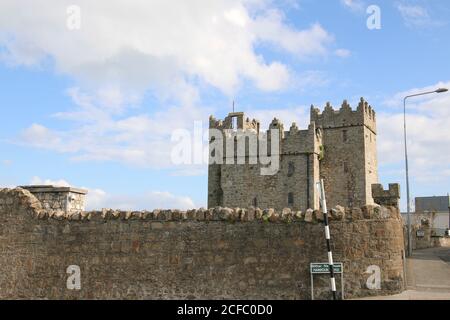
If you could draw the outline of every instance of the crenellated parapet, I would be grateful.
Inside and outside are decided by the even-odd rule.
[[[223,120],[217,120],[211,115],[209,119],[209,128],[212,129],[227,130],[225,129],[231,130],[235,130],[239,129],[244,130],[248,130],[250,129],[259,132],[260,122],[255,119],[250,120],[249,117],[245,118],[245,113],[241,112],[228,113],[230,114]]]
[[[399,207],[400,191],[400,186],[398,183],[390,184],[389,183],[389,187],[386,191],[381,184],[372,184],[372,195],[374,202],[380,205],[386,206],[390,206]]]
[[[224,120],[218,120],[211,116],[210,119],[210,129],[217,129],[223,131],[223,138],[229,139],[234,137],[236,142],[238,142],[258,134],[266,134],[267,140],[270,145],[272,139],[271,130],[279,130],[280,155],[286,154],[290,155],[297,154],[320,154],[320,147],[322,140],[321,128],[317,128],[314,122],[310,123],[307,129],[300,129],[294,121],[286,131],[282,121],[277,118],[273,118],[267,129],[260,128],[260,121],[253,119],[245,118],[244,113],[240,112],[230,113]],[[235,143],[235,151],[237,147],[237,143]],[[248,153],[248,147],[244,152]],[[233,128],[233,122],[236,127],[237,128]],[[261,141],[258,140],[258,146]]]
[[[376,113],[364,98],[361,99],[356,110],[352,109],[347,100],[344,100],[339,110],[335,110],[329,101],[325,107],[322,113],[312,105],[310,112],[310,119],[316,123],[316,125],[325,129],[330,128],[337,128],[357,126],[365,126],[375,133],[376,133]]]
[[[300,153],[305,154],[319,154],[320,152],[319,148],[322,143],[321,129],[317,129],[314,123],[310,124],[307,129],[303,130],[299,130],[295,122],[291,126],[289,131],[284,131],[282,143],[282,154],[296,154]]]

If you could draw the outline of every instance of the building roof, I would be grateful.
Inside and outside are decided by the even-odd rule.
[[[20,186],[20,188],[25,189],[31,192],[32,193],[62,192],[70,193],[87,194],[88,192],[87,190],[78,188],[68,187],[63,186],[45,185],[32,185],[30,186]]]
[[[415,200],[415,211],[418,212],[430,211],[441,212],[448,212],[450,205],[450,196],[448,195],[446,196],[421,197],[416,197]]]

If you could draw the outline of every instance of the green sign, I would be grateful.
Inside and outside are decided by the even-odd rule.
[[[310,270],[312,274],[325,274],[330,272],[329,269],[329,264],[327,263],[311,263],[310,266]],[[343,267],[342,263],[335,263],[333,267],[334,273],[342,273],[343,271]]]

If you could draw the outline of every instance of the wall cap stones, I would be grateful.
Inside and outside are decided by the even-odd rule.
[[[0,212],[13,212],[17,206],[22,206],[33,218],[43,220],[51,219],[59,221],[81,222],[86,221],[100,221],[117,220],[126,221],[130,220],[149,221],[163,221],[190,222],[196,221],[209,222],[248,222],[257,221],[271,223],[283,223],[300,222],[313,224],[322,222],[323,218],[320,211],[309,209],[304,214],[300,211],[292,211],[289,207],[279,211],[272,208],[264,209],[251,207],[247,208],[231,208],[215,207],[208,210],[203,208],[184,211],[177,209],[172,210],[166,209],[156,209],[152,211],[145,210],[141,211],[117,210],[104,208],[100,211],[66,212],[44,209],[38,199],[30,191],[20,188],[14,189],[0,189]],[[401,219],[398,207],[392,206],[367,205],[360,208],[345,208],[341,206],[335,206],[329,210],[329,221],[335,221],[378,220],[395,219]]]

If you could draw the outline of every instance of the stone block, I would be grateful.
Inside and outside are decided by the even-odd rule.
[[[351,217],[352,221],[363,220],[364,218],[361,208],[352,208],[351,211]]]
[[[304,221],[307,222],[313,222],[314,218],[313,215],[314,211],[311,209],[307,209],[305,213]]]
[[[364,219],[372,219],[374,216],[374,212],[379,209],[380,206],[378,205],[366,205],[361,208]]]
[[[345,208],[341,206],[338,205],[331,209],[331,216],[332,216],[334,220],[338,220],[339,221],[344,219],[345,217]]]
[[[323,213],[319,210],[314,210],[313,214],[313,218],[319,222],[323,222],[324,221],[324,217]]]

